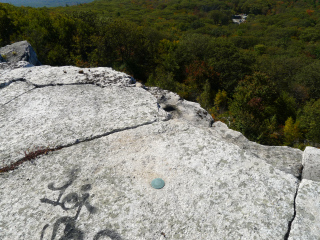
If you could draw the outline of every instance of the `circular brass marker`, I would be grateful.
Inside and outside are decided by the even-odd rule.
[[[164,187],[165,186],[165,182],[160,178],[157,178],[153,180],[152,179],[151,186],[156,189],[160,189]]]

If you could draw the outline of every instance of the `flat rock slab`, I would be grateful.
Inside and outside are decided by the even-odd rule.
[[[276,168],[287,173],[292,174],[298,178],[301,178],[302,164],[302,159],[303,151],[296,149],[284,146],[267,146],[261,145],[251,141],[244,137],[242,133],[233,130],[228,128],[227,125],[221,122],[215,122],[212,127],[216,130],[216,134],[218,134],[225,140],[240,147],[255,156],[264,160]]]
[[[18,81],[17,82],[13,82],[8,86],[0,90],[0,106],[3,105],[7,104],[12,101],[18,97],[35,88],[32,84],[26,82]]]
[[[46,65],[33,67],[29,67],[29,64],[21,68],[7,69],[0,71],[0,85],[7,85],[14,81],[19,80],[29,82],[39,87],[44,86],[52,85],[83,84],[94,84],[102,86],[114,85],[121,86],[129,86],[135,83],[134,79],[128,75],[124,73],[118,72],[110,68],[105,67],[95,68],[80,68],[71,66],[55,67],[48,66]]]
[[[320,233],[320,149],[312,147],[307,147],[303,153],[303,157],[302,161],[303,165],[303,172],[302,176],[303,178],[301,182],[296,196],[295,207],[296,215],[292,223],[289,239],[293,240],[298,239],[307,239],[314,240],[319,239]]]
[[[312,147],[306,147],[306,148],[303,154],[303,158],[302,163],[304,168],[303,169],[303,179],[307,179],[315,181],[320,182],[320,150],[316,148]]]
[[[0,207],[1,211],[0,226],[0,235],[2,240],[24,239],[181,239],[283,239],[287,231],[288,223],[293,218],[293,203],[298,180],[292,175],[279,170],[263,160],[248,153],[238,146],[223,140],[216,134],[214,129],[196,127],[180,120],[164,121],[118,132],[92,140],[73,145],[40,157],[33,162],[26,162],[14,171],[0,175]],[[150,182],[156,178],[162,178],[165,182],[165,187],[159,190],[151,187]]]
[[[290,233],[289,240],[296,240],[300,239],[313,240],[318,240],[320,237],[320,182],[305,179],[304,178],[300,184],[299,189],[296,200],[296,215],[292,225]]]
[[[156,99],[150,94],[141,88],[112,86],[105,88],[89,84],[82,85],[59,85],[35,88],[30,91],[25,86],[21,86],[20,90],[24,89],[28,91],[4,105],[0,109],[0,158],[5,165],[12,163],[24,157],[25,152],[32,152],[40,148],[54,148],[88,140],[98,136],[105,135],[119,130],[131,128],[161,120],[165,120],[168,114],[161,109],[158,109]],[[18,81],[1,90],[0,93],[7,90],[10,87],[14,88]],[[10,93],[20,94],[20,91],[13,91]],[[8,97],[13,94],[7,94]]]

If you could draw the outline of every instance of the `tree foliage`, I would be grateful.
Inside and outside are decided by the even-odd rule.
[[[312,100],[308,102],[300,113],[300,117],[301,127],[305,130],[306,134],[306,139],[310,141],[312,143],[319,143],[320,141],[320,99],[316,100],[312,99]]]

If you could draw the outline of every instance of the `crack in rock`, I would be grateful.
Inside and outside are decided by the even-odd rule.
[[[61,83],[53,84],[54,83],[50,84],[41,85],[33,83],[22,78],[18,78],[20,79],[15,79],[8,82],[3,82],[5,83],[0,84],[0,89],[3,88],[7,87],[13,83],[18,82],[24,82],[33,86],[34,88],[31,89],[16,96],[3,104],[2,104],[3,106],[9,103],[23,95],[29,92],[38,88],[52,87],[59,86],[69,86],[76,85],[92,85],[97,86],[102,88],[106,87],[101,84],[92,82],[76,83],[71,83],[65,84]]]
[[[0,89],[3,88],[7,87],[13,83],[18,82],[20,82],[31,83],[26,80],[27,79],[21,78],[16,78],[18,79],[13,79],[7,82],[0,83]],[[35,84],[30,83],[33,85]]]
[[[284,237],[284,240],[288,240],[290,235],[291,228],[296,216],[296,200],[298,193],[301,181],[302,179],[303,167],[302,165],[300,172],[300,176],[299,174],[298,181],[299,179],[295,194],[294,199],[293,205],[294,209],[294,213],[292,218],[288,223],[288,228],[286,233]]]
[[[3,105],[4,106],[8,104],[14,100],[29,92],[35,89],[34,87],[33,89],[31,89],[16,96],[10,100],[8,101],[1,105]]]
[[[67,86],[85,85],[93,85],[101,87],[102,87],[104,86],[100,86],[97,84],[87,82],[83,83],[70,83],[66,84],[60,83],[52,84],[54,83],[42,85],[37,84],[33,84],[35,87],[36,88],[54,87]]]
[[[127,127],[120,129],[115,129],[109,132],[91,137],[83,139],[83,140],[76,139],[74,143],[58,146],[54,148],[48,148],[50,147],[44,148],[39,148],[33,151],[25,151],[25,157],[9,165],[0,168],[0,174],[3,173],[11,171],[17,169],[18,167],[19,166],[25,162],[30,161],[32,162],[34,159],[40,156],[48,154],[50,152],[52,152],[66,148],[85,142],[87,142],[107,136],[116,133],[134,129],[144,126],[153,124],[154,123],[158,121],[156,120],[144,123],[131,127]]]

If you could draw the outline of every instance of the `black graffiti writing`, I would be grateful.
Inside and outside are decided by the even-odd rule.
[[[73,192],[68,194],[63,197],[66,190],[76,179],[78,170],[72,170],[69,179],[66,183],[59,187],[55,187],[54,183],[50,183],[47,188],[53,191],[59,191],[59,194],[57,200],[53,200],[46,198],[39,199],[41,202],[55,206],[60,206],[63,210],[67,211],[72,209],[76,209],[76,213],[74,217],[65,216],[57,219],[53,226],[51,240],[56,240],[58,232],[62,225],[63,230],[63,234],[58,240],[84,240],[84,234],[81,230],[76,227],[76,222],[84,205],[90,214],[96,214],[97,208],[91,205],[89,202],[90,193],[86,193],[92,189],[91,184],[88,184],[81,186],[81,195]],[[102,237],[107,236],[114,240],[121,240],[121,237],[115,232],[106,228],[105,230],[100,231],[94,236],[93,240],[98,240]],[[40,240],[43,240],[45,232],[49,226],[47,223],[43,228],[41,232]]]
[[[61,202],[60,201],[60,194],[57,201],[53,201],[49,199],[45,198],[40,199],[41,202],[50,204],[54,206],[59,206],[64,210],[68,210],[78,208],[76,214],[74,218],[77,219],[80,212],[83,206],[85,206],[90,213],[94,213],[96,212],[96,208],[91,205],[88,201],[89,196],[91,195],[87,193],[85,193],[80,196],[76,193],[69,193],[63,198]]]
[[[62,217],[55,222],[51,240],[54,240],[56,237],[56,233],[61,224],[65,224],[64,233],[64,235],[58,240],[83,240],[84,238],[84,234],[79,229],[75,228],[75,222],[73,218],[67,217]],[[94,237],[93,240],[98,240],[102,237],[106,236],[113,240],[122,240],[121,236],[117,233],[114,231],[106,229],[106,230],[99,231]],[[43,239],[44,234],[45,230],[49,227],[49,224],[48,224],[44,226],[44,227],[41,234],[41,240]]]
[[[64,224],[64,228],[63,235],[59,240],[66,240],[70,239],[77,240],[83,240],[84,236],[84,233],[80,230],[75,227],[76,222],[74,218],[70,217],[61,217],[54,223],[51,240],[53,240],[56,238],[57,232],[61,224]],[[41,233],[42,238],[41,238],[42,240],[45,231],[48,226],[49,228],[49,225],[48,224],[43,227],[42,234]]]
[[[87,193],[83,193],[80,197],[77,193],[70,193],[66,195],[66,196],[62,198],[63,195],[68,187],[71,186],[74,181],[77,177],[77,171],[79,170],[73,170],[70,175],[70,179],[63,185],[60,187],[55,187],[53,182],[48,185],[48,189],[49,189],[53,191],[59,191],[59,195],[56,201],[55,201],[45,198],[40,199],[41,202],[53,205],[54,206],[59,206],[64,210],[68,210],[78,208],[75,218],[76,220],[83,206],[85,206],[90,213],[95,213],[96,209],[95,207],[91,206],[89,202],[88,203],[88,199],[91,195]],[[84,192],[91,190],[91,186],[90,184],[86,184],[81,187],[81,191]]]
[[[103,230],[99,232],[94,236],[93,240],[98,240],[102,237],[106,236],[114,240],[122,240],[122,238],[114,231],[106,229],[107,230]]]

